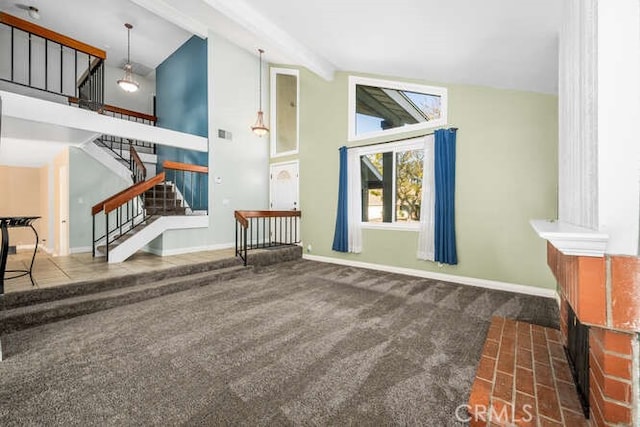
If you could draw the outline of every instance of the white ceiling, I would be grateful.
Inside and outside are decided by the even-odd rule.
[[[325,78],[330,78],[335,70],[354,71],[448,83],[461,83],[551,93],[557,93],[558,39],[562,0],[326,0],[320,1],[274,0],[0,0],[0,9],[28,20],[25,10],[16,7],[16,3],[32,4],[40,9],[42,17],[37,23],[106,50],[111,64],[118,66],[126,56],[126,33],[123,22],[132,22],[132,60],[153,69],[194,33],[205,37],[209,28],[253,53],[260,47],[266,49],[266,59],[271,62],[303,65]]]
[[[339,70],[357,71],[441,82],[462,83],[545,92],[557,92],[558,42],[562,4],[562,0],[347,0],[300,1],[296,0],[245,0],[251,7],[298,40],[312,51],[325,58]]]
[[[107,63],[118,68],[127,58],[127,33],[124,23],[130,23],[134,26],[131,32],[131,59],[133,63],[141,64],[150,69],[154,69],[183,43],[191,37],[191,33],[163,19],[128,0],[0,0],[0,10],[107,51]],[[33,5],[39,9],[41,17],[38,21],[30,18],[22,6]]]

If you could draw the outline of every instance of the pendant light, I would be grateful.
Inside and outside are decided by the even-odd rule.
[[[127,29],[128,39],[128,43],[127,62],[124,66],[124,77],[117,82],[121,89],[127,92],[136,92],[139,88],[139,83],[134,80],[133,77],[132,67],[130,59],[130,32],[133,27],[130,23],[126,23],[124,24]]]
[[[257,119],[255,123],[251,128],[254,133],[260,137],[266,135],[269,131],[269,130],[264,123],[264,115],[262,109],[262,56],[265,50],[261,49],[258,49],[259,54],[260,58],[259,79],[259,109],[257,115]]]

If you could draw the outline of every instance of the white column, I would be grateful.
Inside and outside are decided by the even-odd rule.
[[[640,0],[599,0],[598,5],[598,43],[597,47],[598,61],[598,110],[597,125],[598,147],[598,220],[599,230],[610,235],[607,253],[613,254],[638,255],[640,207]]]
[[[597,124],[598,109],[597,86],[597,12],[597,0],[566,0],[563,4],[563,22],[560,38],[559,83],[559,220],[566,223],[594,230],[598,229],[598,223]]]

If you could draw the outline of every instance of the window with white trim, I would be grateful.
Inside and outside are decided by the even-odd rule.
[[[356,141],[396,134],[445,126],[447,122],[448,93],[446,88],[354,76],[349,76],[348,141]]]
[[[417,229],[420,219],[420,215],[425,146],[423,138],[417,139],[413,139],[399,142],[359,148],[358,154],[360,159],[361,189],[362,225],[366,227],[399,228]]]

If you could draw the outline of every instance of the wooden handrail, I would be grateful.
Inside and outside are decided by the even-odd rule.
[[[208,173],[208,166],[203,166],[184,163],[165,160],[162,165],[164,169],[178,170],[192,172]]]
[[[244,228],[248,228],[248,218],[263,218],[286,217],[301,217],[301,211],[297,210],[259,210],[253,211],[237,210],[233,213],[235,218]]]
[[[107,214],[144,193],[159,183],[163,182],[165,179],[165,173],[163,172],[148,180],[140,183],[140,185],[135,185],[131,187],[127,191],[104,204],[104,208],[105,214]]]
[[[106,59],[106,52],[103,50],[58,33],[8,14],[0,11],[0,22],[19,29],[71,48],[102,59]]]
[[[146,168],[143,163],[133,145],[130,145],[130,156],[133,161],[140,170],[141,168],[144,177],[146,177]]]
[[[157,117],[152,115],[131,110],[126,109],[121,107],[105,104],[102,109],[106,111],[138,118],[145,120],[150,121],[154,123],[157,122]],[[79,104],[80,99],[76,97],[68,97],[68,102],[72,104]]]
[[[105,104],[103,108],[105,111],[109,111],[114,113],[121,114],[133,117],[136,117],[145,120],[150,121],[155,123],[157,121],[157,117],[152,115],[147,114],[119,107]]]
[[[143,185],[144,181],[135,184],[104,200],[100,202],[92,207],[92,215],[96,215],[104,209],[104,205],[109,202],[119,197],[137,186]]]

